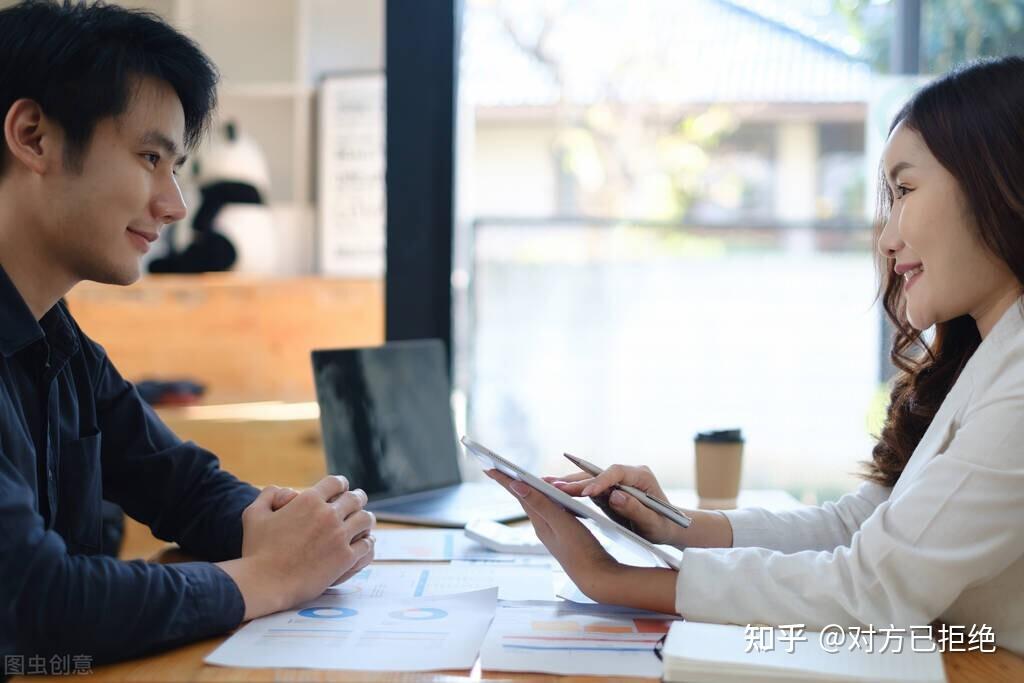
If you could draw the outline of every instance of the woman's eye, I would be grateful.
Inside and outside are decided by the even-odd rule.
[[[906,187],[901,185],[896,187],[896,191],[895,196],[898,198],[903,198],[910,190]]]

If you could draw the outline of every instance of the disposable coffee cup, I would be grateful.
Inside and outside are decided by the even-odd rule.
[[[740,487],[742,456],[744,441],[740,429],[699,432],[694,439],[698,507],[709,509],[731,509],[736,507]]]

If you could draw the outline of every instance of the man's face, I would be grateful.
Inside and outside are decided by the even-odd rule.
[[[64,168],[47,180],[46,195],[49,203],[42,226],[44,247],[74,278],[112,284],[128,285],[140,278],[140,257],[146,253],[164,225],[184,219],[186,209],[175,174],[183,161],[184,113],[176,92],[166,83],[152,79],[142,79],[126,112],[116,118],[106,118],[98,122],[82,158],[80,172]]]

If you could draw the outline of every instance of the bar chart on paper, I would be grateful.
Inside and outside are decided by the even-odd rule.
[[[501,602],[481,652],[481,664],[484,671],[522,671],[584,675],[589,674],[635,676],[661,676],[661,665],[654,652],[654,646],[668,631],[672,621],[670,616],[606,606],[543,602]]]

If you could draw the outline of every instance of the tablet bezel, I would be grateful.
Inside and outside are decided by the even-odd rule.
[[[594,509],[589,507],[555,487],[466,436],[460,439],[462,444],[476,459],[483,469],[495,469],[514,479],[524,482],[558,504],[577,516],[592,520],[604,534],[613,540],[624,539],[638,546],[650,554],[663,566],[680,570],[680,559],[660,548]]]

